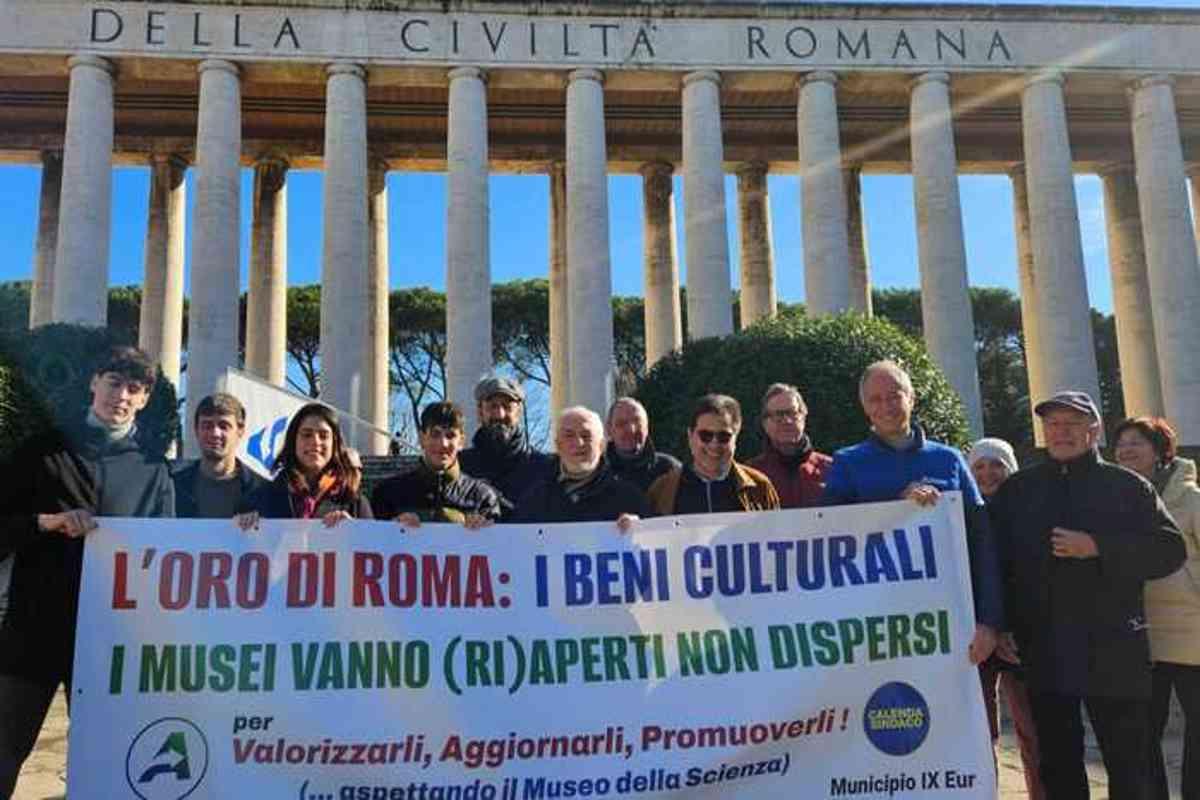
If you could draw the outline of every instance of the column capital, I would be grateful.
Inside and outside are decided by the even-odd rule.
[[[1056,70],[1041,70],[1027,77],[1025,83],[1025,89],[1041,83],[1053,83],[1061,87],[1065,84],[1065,78],[1063,74]]]
[[[209,70],[216,70],[228,72],[235,77],[240,77],[240,67],[234,62],[222,59],[205,59],[198,64],[197,71],[200,75]]]
[[[700,70],[684,74],[681,83],[682,87],[686,87],[694,83],[701,81],[708,81],[713,83],[720,87],[722,80],[720,74],[713,70]]]
[[[739,164],[735,170],[735,175],[740,179],[744,177],[749,178],[756,178],[765,177],[769,170],[769,166],[767,162],[763,161],[747,161]]]
[[[44,150],[40,152],[40,159],[44,167],[48,166],[51,162],[57,162],[60,167],[63,158],[63,154],[62,150]]]
[[[1097,170],[1097,175],[1103,178],[1112,175],[1120,175],[1125,174],[1132,175],[1135,171],[1135,164],[1131,161],[1121,160],[1101,164]]]
[[[910,88],[914,89],[919,86],[926,83],[941,83],[949,86],[951,80],[948,72],[942,71],[931,71],[920,74],[910,82]]]
[[[374,153],[368,153],[368,168],[367,172],[368,182],[368,190],[370,194],[378,194],[386,189],[386,181],[388,173],[390,170],[390,165],[386,159]]]
[[[92,54],[81,54],[70,57],[67,62],[68,69],[72,70],[77,67],[91,67],[103,70],[112,76],[115,76],[117,69],[115,63],[108,59]]]
[[[1135,92],[1161,85],[1174,89],[1175,81],[1172,75],[1162,73],[1140,77],[1130,82],[1129,88],[1131,92]]]
[[[674,174],[675,170],[674,165],[669,162],[663,161],[651,161],[642,164],[637,170],[645,179],[660,178],[671,178]]]
[[[553,177],[559,175],[565,176],[567,165],[565,160],[557,159],[549,162],[547,173]]]
[[[287,160],[281,157],[272,155],[258,158],[255,163],[255,171],[261,178],[264,189],[271,193],[277,192],[283,188],[289,164]]]
[[[448,70],[447,74],[448,80],[452,82],[457,79],[468,78],[476,79],[486,83],[488,78],[487,74],[483,69],[473,66],[461,66]]]
[[[1192,162],[1190,163],[1185,163],[1184,167],[1185,175],[1194,180],[1200,180],[1200,162]]]
[[[346,61],[335,61],[326,65],[326,75],[331,78],[338,75],[350,75],[365,80],[366,76],[366,70],[362,65],[354,62]]]
[[[589,68],[583,68],[570,71],[567,76],[567,82],[570,83],[580,80],[589,80],[594,81],[602,85],[605,81],[604,73],[598,70]]]
[[[1018,161],[1010,165],[1006,170],[1006,174],[1012,179],[1024,179],[1026,172],[1026,166],[1024,161]]]
[[[802,87],[810,83],[827,83],[831,85],[836,86],[838,78],[834,72],[822,70],[807,73],[801,76],[797,80],[797,86]]]

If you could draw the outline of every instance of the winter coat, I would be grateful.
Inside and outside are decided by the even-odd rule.
[[[486,482],[464,474],[456,462],[448,471],[436,472],[423,461],[408,471],[389,478],[375,486],[371,498],[372,509],[377,519],[390,520],[402,513],[415,513],[422,521],[462,523],[466,514],[479,514],[494,521],[500,517],[502,508],[499,493]]]
[[[239,512],[257,511],[262,519],[296,519],[302,517],[302,500],[291,491],[286,473],[281,472],[270,482],[265,484],[243,499]],[[329,512],[342,510],[359,519],[373,519],[372,507],[365,496],[360,493],[354,494],[344,491],[334,495],[323,497],[317,507],[313,519],[319,519]]]
[[[1184,562],[1186,551],[1178,530],[1150,483],[1129,470],[1103,461],[1095,449],[1069,462],[1050,461],[1018,472],[1004,482],[991,502],[1002,554],[1010,630],[1014,632],[1031,690],[1071,695],[1146,698],[1150,696],[1150,656],[1143,601],[1145,581],[1170,575]],[[1086,532],[1095,540],[1099,555],[1090,559],[1059,558],[1052,555],[1051,532],[1054,527]]]
[[[753,511],[780,509],[779,498],[769,478],[756,469],[735,462],[731,464],[729,478],[733,483],[733,509],[714,508],[714,511],[730,510]],[[648,491],[649,500],[659,515],[672,515],[686,513],[706,513],[699,509],[680,508],[679,501],[682,487],[686,493],[685,481],[692,480],[699,481],[690,466],[674,469],[657,479]]]
[[[674,468],[681,467],[681,462],[670,454],[656,451],[651,440],[647,439],[640,453],[631,459],[618,454],[613,442],[609,442],[606,452],[606,458],[613,472],[622,479],[635,485],[644,493],[658,477]]]
[[[212,513],[205,513],[198,507],[194,492],[195,483],[200,467],[199,460],[194,460],[175,470],[172,476],[175,496],[175,517],[180,518],[213,518]],[[255,491],[266,484],[266,480],[244,464],[238,461],[236,466],[237,472],[236,480],[240,482],[242,498],[247,498]]]
[[[528,488],[548,476],[554,476],[556,468],[554,456],[535,450],[530,444],[524,429],[515,429],[507,439],[496,437],[496,430],[489,426],[483,426],[473,435],[473,446],[459,454],[459,467],[468,475],[485,481],[500,492],[504,506],[505,520],[511,515],[513,507]]]
[[[1168,511],[1179,527],[1187,552],[1187,560],[1181,568],[1165,578],[1148,581],[1145,588],[1146,617],[1149,624],[1151,653],[1154,660],[1178,664],[1200,665],[1200,489],[1197,485],[1197,471],[1195,462],[1177,457],[1172,463],[1171,473],[1161,494]]]
[[[774,447],[769,440],[764,438],[763,452],[746,463],[767,475],[779,496],[781,507],[787,509],[822,505],[826,475],[832,463],[832,458],[813,449],[806,435],[795,455],[790,457],[786,456]]]
[[[999,555],[984,502],[964,457],[957,449],[926,439],[923,429],[914,423],[912,427],[913,441],[908,447],[898,450],[873,433],[863,442],[837,451],[826,477],[824,504],[829,505],[892,501],[899,499],[909,485],[916,482],[931,485],[944,492],[961,491],[963,499],[963,509],[976,620],[998,630],[1004,627],[1004,604]]]
[[[602,458],[596,475],[582,487],[568,491],[559,479],[559,463],[555,457],[552,471],[529,488],[519,499],[515,512],[508,521],[514,523],[547,523],[615,521],[623,514],[632,514],[644,518],[653,516],[654,512],[644,493],[633,484],[618,478]]]
[[[101,431],[81,425],[66,434],[51,433],[33,438],[17,449],[0,472],[0,553],[15,554],[7,614],[0,625],[0,674],[16,675],[46,685],[70,680],[73,663],[75,631],[85,540],[39,530],[37,515],[83,509],[96,516],[170,518],[174,514],[174,494],[168,468],[161,454],[152,452],[136,431],[123,439],[109,442]]]

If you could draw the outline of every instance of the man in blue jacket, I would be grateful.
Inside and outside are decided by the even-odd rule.
[[[871,425],[871,433],[864,442],[836,451],[826,480],[825,505],[837,505],[909,499],[922,505],[936,504],[942,491],[962,491],[977,629],[968,650],[972,664],[984,662],[995,649],[1004,621],[1002,587],[998,554],[991,532],[983,500],[961,451],[925,438],[922,428],[912,420],[915,397],[910,377],[897,363],[882,360],[866,367],[859,384],[860,401]]]

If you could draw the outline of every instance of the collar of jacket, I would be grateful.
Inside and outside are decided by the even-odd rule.
[[[776,448],[769,438],[764,436],[763,452],[769,460],[776,462],[791,469],[795,469],[805,462],[813,452],[810,438],[806,432],[797,446],[796,452],[790,456],[786,455]]]
[[[127,436],[114,440],[107,439],[103,430],[81,423],[67,432],[67,438],[70,443],[81,455],[91,458],[140,450],[144,449],[140,430],[135,424]]]
[[[613,473],[606,457],[601,457],[596,468],[590,476],[581,483],[577,483],[571,488],[561,479],[563,475],[561,459],[556,456],[551,478],[555,483],[572,502],[577,502],[595,493],[608,479]]]
[[[458,481],[461,476],[461,468],[457,459],[448,469],[440,471],[434,470],[422,456],[418,470],[422,478],[427,480],[435,484],[440,481],[444,481],[448,485]]]
[[[657,453],[653,441],[648,437],[640,451],[632,457],[623,456],[617,450],[614,442],[610,441],[606,447],[605,459],[613,470],[618,473],[626,471],[636,471],[647,470],[652,466]]]
[[[913,438],[911,443],[906,447],[902,449],[894,447],[884,440],[872,429],[868,438],[878,447],[890,452],[912,452],[920,449],[926,444],[926,436],[922,426],[914,419],[910,424],[910,429]]]
[[[735,460],[731,463],[729,472],[724,480],[731,480],[736,492],[740,492],[755,485],[754,480],[750,477],[741,464]],[[685,474],[689,474],[692,478],[698,481],[707,482],[694,470],[694,466],[690,462],[684,466]],[[719,481],[709,481],[715,483],[719,483]]]
[[[1051,464],[1064,475],[1082,474],[1092,469],[1102,461],[1098,447],[1093,447],[1086,452],[1072,459],[1065,461],[1051,460]]]

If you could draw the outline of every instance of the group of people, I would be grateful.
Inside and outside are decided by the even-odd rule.
[[[1174,433],[1162,419],[1129,419],[1117,429],[1116,466],[1100,457],[1101,417],[1091,397],[1077,392],[1058,393],[1035,407],[1045,431],[1046,462],[1021,470],[1008,443],[983,438],[965,456],[958,449],[929,440],[912,414],[916,399],[909,376],[895,362],[879,361],[865,369],[857,389],[871,431],[864,441],[829,455],[816,451],[806,428],[808,409],[798,388],[778,383],[766,388],[759,413],[764,449],[746,463],[734,459],[744,419],[737,400],[717,393],[698,399],[688,420],[688,463],[655,449],[646,408],[629,396],[615,401],[604,419],[588,407],[567,407],[554,422],[555,455],[538,452],[522,427],[524,395],[519,384],[504,377],[487,377],[474,390],[479,426],[468,446],[464,412],[452,402],[431,403],[420,413],[420,462],[364,492],[361,461],[343,439],[335,411],[319,403],[307,404],[292,417],[270,481],[258,476],[235,457],[246,428],[245,409],[228,393],[204,397],[191,421],[201,457],[173,470],[144,444],[136,422],[155,382],[155,366],[136,348],[117,348],[93,372],[90,407],[80,420],[21,446],[0,489],[0,555],[13,554],[10,605],[0,624],[0,798],[9,797],[59,685],[69,689],[84,537],[99,516],[231,518],[241,530],[253,531],[262,519],[314,518],[331,528],[356,517],[392,520],[406,532],[440,521],[478,530],[494,523],[611,522],[628,533],[645,516],[739,512],[898,500],[935,505],[945,491],[962,492],[976,625],[967,653],[979,670],[993,736],[997,734],[997,686],[1015,722],[1031,798],[1085,798],[1083,707],[1100,744],[1113,800],[1168,797],[1160,742],[1172,691],[1188,716],[1182,781],[1185,798],[1200,793],[1200,592],[1195,560],[1200,532],[1200,496],[1194,463],[1176,455]]]

